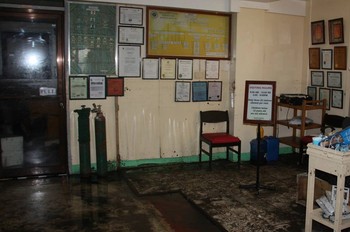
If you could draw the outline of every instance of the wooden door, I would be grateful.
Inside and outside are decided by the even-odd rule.
[[[50,11],[6,8],[0,8],[0,137],[1,141],[0,178],[40,175],[55,175],[67,172],[66,114],[65,106],[64,69],[63,63],[64,51],[64,11]]]

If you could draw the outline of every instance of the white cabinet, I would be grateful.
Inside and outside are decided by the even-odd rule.
[[[312,221],[314,220],[322,224],[323,224],[337,232],[339,232],[344,229],[350,227],[350,219],[342,219],[342,207],[344,196],[345,178],[350,175],[350,152],[344,152],[336,151],[331,149],[318,146],[312,144],[308,144],[307,154],[309,155],[309,162],[308,181],[307,194],[306,213],[305,232],[312,232]],[[322,209],[315,207],[314,203],[315,175],[316,170],[320,170],[336,176],[337,178],[337,188],[335,210],[335,219],[334,223],[329,220],[322,217]]]

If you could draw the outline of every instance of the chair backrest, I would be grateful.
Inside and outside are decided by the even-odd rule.
[[[342,126],[343,129],[349,127],[350,125],[350,117],[346,116],[348,117],[345,117],[343,121]]]
[[[345,117],[337,115],[327,114],[327,112],[324,116],[321,128],[321,131],[324,135],[326,131],[326,129],[331,129],[331,131],[332,131],[338,128],[343,128],[343,124]]]
[[[209,111],[200,111],[200,132],[202,135],[203,131],[203,124],[206,123],[226,123],[226,133],[230,132],[229,131],[229,118],[228,111],[221,111],[215,110],[211,110]]]

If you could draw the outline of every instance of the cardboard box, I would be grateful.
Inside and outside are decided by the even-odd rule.
[[[308,177],[307,173],[302,173],[297,175],[297,188],[296,203],[300,204],[301,205],[306,206],[307,190]],[[333,186],[326,181],[316,177],[315,179],[315,183],[314,198],[315,200],[319,198],[324,195],[325,195],[326,190],[331,191],[332,187]]]
[[[0,143],[1,151],[2,163],[2,167],[7,167],[17,165],[22,165],[23,163],[23,138],[22,136],[18,136],[16,137],[9,137],[1,138]]]

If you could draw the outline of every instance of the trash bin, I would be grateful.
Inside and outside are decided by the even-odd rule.
[[[275,161],[277,161],[279,157],[279,139],[273,136],[268,136],[263,139],[266,140],[267,144],[266,157],[267,162],[269,163]]]

